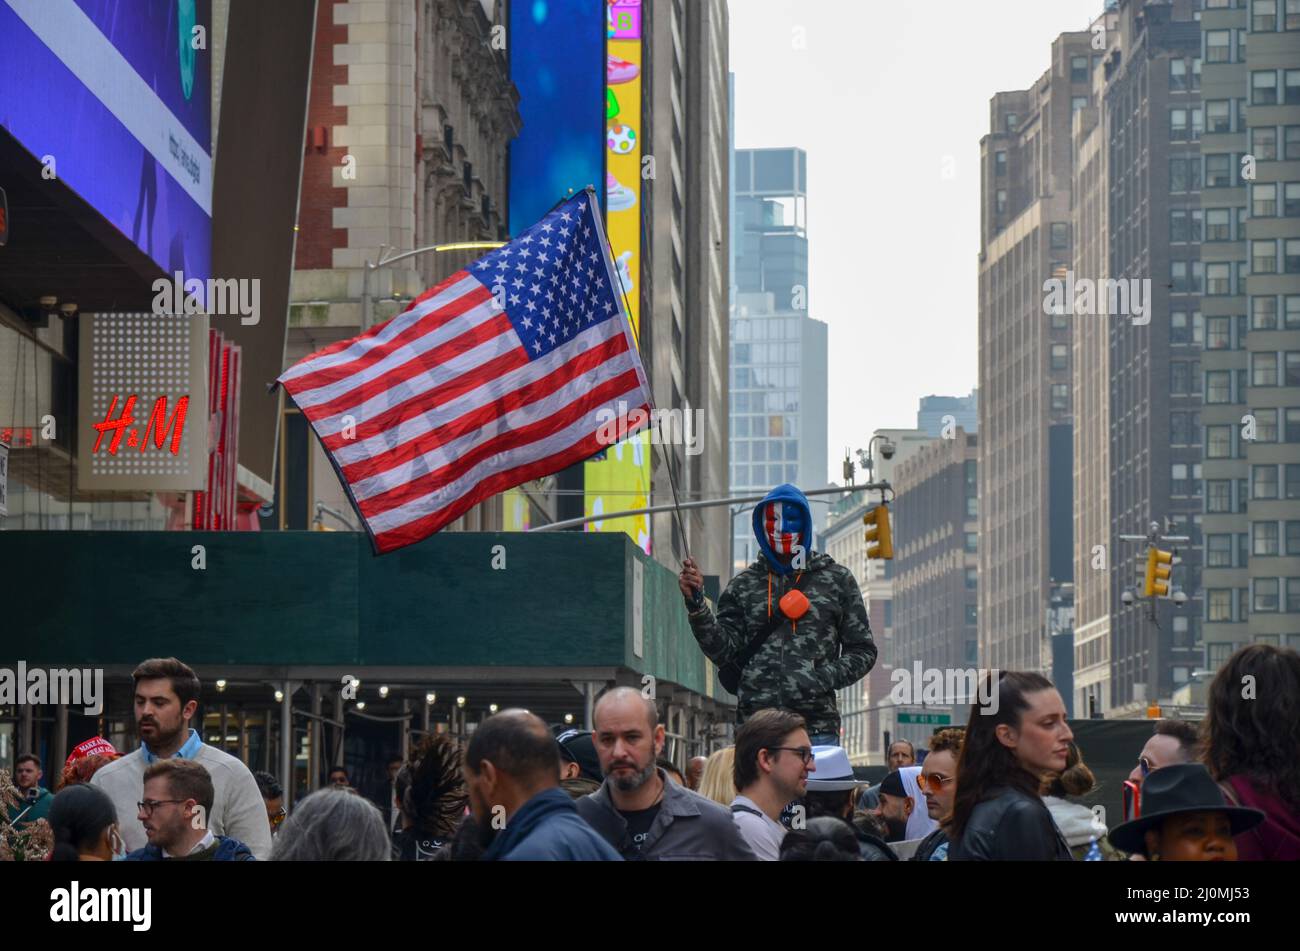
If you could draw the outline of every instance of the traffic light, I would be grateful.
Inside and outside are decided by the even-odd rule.
[[[869,559],[893,559],[891,528],[887,506],[882,503],[863,515],[863,521],[867,528],[865,537],[868,544],[867,555]]]
[[[1152,545],[1149,549],[1145,580],[1144,593],[1146,597],[1168,597],[1171,587],[1169,580],[1174,557],[1172,552],[1163,551]]]

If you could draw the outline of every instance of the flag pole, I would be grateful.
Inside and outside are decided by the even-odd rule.
[[[601,242],[606,254],[606,268],[612,279],[616,282],[623,301],[623,311],[629,330],[631,312],[625,288],[617,270],[613,265],[613,250],[608,238],[594,186],[590,184],[585,188],[593,205],[593,217],[600,231]],[[673,524],[677,531],[685,558],[690,558],[690,551],[684,527],[684,522],[671,462],[661,445],[660,454],[668,474],[673,501]],[[647,382],[646,391],[650,404],[653,418],[658,418],[653,389]],[[633,343],[640,358],[639,341],[634,338]],[[656,441],[652,437],[651,444]]]

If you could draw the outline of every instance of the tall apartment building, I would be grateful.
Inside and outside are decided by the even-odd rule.
[[[895,543],[892,646],[897,665],[910,670],[918,660],[925,669],[957,669],[978,667],[978,437],[958,428],[951,438],[936,438],[896,468],[895,497],[892,508]],[[894,736],[920,746],[935,728],[932,724],[899,724]],[[933,712],[948,714],[952,723],[965,722],[961,698],[947,697]]]
[[[933,438],[953,438],[955,427],[960,427],[968,433],[976,433],[978,425],[978,389],[964,397],[931,395],[921,398],[917,416],[917,428],[924,431]]]
[[[725,0],[674,2],[671,8],[683,58],[680,64],[669,61],[679,47],[668,40],[652,48],[650,75],[667,74],[675,85],[674,94],[657,99],[658,115],[673,125],[661,139],[657,122],[652,147],[656,156],[674,154],[670,174],[660,158],[654,208],[669,209],[680,221],[680,237],[662,243],[663,255],[654,259],[656,288],[660,278],[680,283],[678,308],[672,312],[672,331],[660,332],[668,311],[652,310],[642,342],[652,353],[670,346],[675,356],[670,386],[658,372],[650,375],[658,406],[683,406],[674,393],[681,393],[689,405],[703,410],[703,425],[695,455],[686,456],[684,447],[678,447],[679,487],[695,498],[726,498],[730,475],[728,430],[730,205],[730,155],[732,144],[729,100],[729,18]],[[728,577],[730,526],[725,506],[684,512],[692,552],[709,573]],[[676,539],[666,517],[655,520],[655,549],[675,571],[681,561],[667,562],[668,550],[677,558]],[[666,484],[657,476],[658,500],[669,500]],[[642,4],[648,21],[653,22],[652,4]],[[646,104],[647,128],[652,105]]]
[[[505,52],[491,45],[492,27],[506,23],[504,3],[487,0],[422,0],[418,2],[320,0],[314,56],[286,366],[335,341],[355,336],[361,328],[363,266],[379,257],[381,245],[400,252],[445,243],[504,239],[507,192],[507,145],[519,130],[518,94],[511,81]],[[333,469],[297,409],[286,402],[276,496],[282,528],[305,528],[318,501],[355,519]],[[469,250],[423,254],[371,274],[372,324],[389,319],[420,293],[468,264],[483,252]],[[502,526],[502,503],[499,495],[468,511],[452,528],[498,531]]]
[[[730,393],[731,495],[761,494],[786,481],[807,489],[826,486],[827,434],[827,326],[808,315],[807,157],[801,148],[736,150],[733,187],[736,217],[732,280],[736,303],[731,320]],[[758,557],[748,507],[740,507],[733,517],[733,573]]]
[[[1237,647],[1250,641],[1300,647],[1300,372],[1300,4],[1292,0],[1209,0],[1201,16],[1205,131],[1201,146],[1204,173],[1198,213],[1203,217],[1204,319],[1204,542],[1204,665],[1215,671]]]
[[[997,93],[990,102],[991,131],[981,140],[982,172],[981,247],[979,259],[979,411],[980,543],[979,634],[981,666],[1050,671],[1049,609],[1064,602],[1073,575],[1071,509],[1072,425],[1069,316],[1044,313],[1044,281],[1066,271],[1070,256],[1073,112],[1090,104],[1091,33],[1074,32],[1061,34],[1052,45],[1050,67],[1030,89]]]

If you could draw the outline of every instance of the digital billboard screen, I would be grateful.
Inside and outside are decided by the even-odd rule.
[[[517,235],[544,217],[557,202],[590,185],[604,194],[605,104],[606,41],[604,0],[517,0],[510,5],[509,47],[511,78],[519,92],[522,130],[509,149],[509,230]]]
[[[211,276],[212,171],[210,50],[211,0],[0,0],[0,125],[42,165],[42,178],[63,183],[91,206],[165,272],[205,280]]]

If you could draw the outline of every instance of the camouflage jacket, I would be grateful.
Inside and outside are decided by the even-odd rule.
[[[798,587],[811,602],[807,613],[797,621],[783,623],[767,639],[745,667],[739,689],[738,724],[756,711],[768,707],[787,709],[805,717],[809,734],[839,733],[840,721],[834,692],[863,678],[874,664],[877,654],[859,587],[851,571],[824,554],[812,553]],[[716,616],[707,604],[688,616],[694,634],[704,653],[719,667],[731,662],[768,620],[768,564],[760,559],[735,577],[719,597]],[[771,610],[775,612],[781,596],[794,587],[796,578],[771,575]]]

